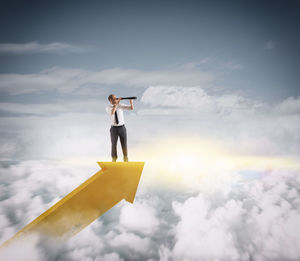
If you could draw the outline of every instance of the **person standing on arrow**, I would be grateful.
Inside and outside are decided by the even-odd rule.
[[[120,137],[121,147],[122,147],[123,155],[124,162],[128,162],[127,139],[127,135],[124,118],[123,111],[124,110],[133,110],[134,108],[133,101],[134,100],[130,99],[130,106],[126,106],[125,104],[121,104],[120,102],[122,98],[118,98],[113,94],[112,94],[108,96],[108,99],[111,104],[106,108],[106,110],[110,117],[111,121],[110,135],[111,137],[111,153],[112,161],[116,163],[117,157],[117,145],[118,137]],[[134,98],[136,97],[131,97]]]

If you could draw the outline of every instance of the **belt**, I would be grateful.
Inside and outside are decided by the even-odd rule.
[[[119,128],[120,127],[124,127],[126,125],[122,124],[124,125],[116,126],[112,125],[111,127]]]

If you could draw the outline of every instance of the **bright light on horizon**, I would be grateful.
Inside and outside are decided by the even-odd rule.
[[[245,178],[241,173],[244,171],[250,171],[262,173],[266,173],[273,169],[299,169],[300,165],[296,160],[288,158],[280,157],[255,156],[251,155],[241,155],[232,151],[226,150],[224,145],[213,141],[204,140],[198,139],[174,138],[162,141],[159,141],[155,144],[136,148],[132,153],[138,155],[138,160],[146,161],[144,172],[144,180],[152,184],[162,184],[166,186],[177,187],[184,187],[197,188],[206,186],[210,188],[216,186],[228,185],[236,183],[237,181]]]
[[[183,188],[213,188],[217,186],[235,185],[238,180],[246,180],[251,178],[251,173],[254,173],[252,178],[267,175],[271,170],[287,169],[291,170],[300,169],[300,164],[296,159],[285,157],[275,157],[239,154],[238,152],[231,151],[223,144],[209,140],[202,140],[199,138],[179,138],[174,137],[166,140],[159,140],[155,143],[144,145],[130,149],[130,161],[144,161],[145,165],[142,177],[143,181],[147,184],[170,187],[178,189]],[[98,161],[110,161],[110,157],[100,159],[96,157],[76,157],[63,160],[68,165],[82,167],[86,167],[91,170],[90,175],[99,170],[99,166],[95,163]],[[123,160],[120,154],[118,162]]]

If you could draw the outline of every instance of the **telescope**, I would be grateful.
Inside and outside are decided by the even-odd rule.
[[[131,97],[122,97],[119,99],[123,100],[128,99],[130,100],[133,99],[137,99],[137,97],[133,96]]]

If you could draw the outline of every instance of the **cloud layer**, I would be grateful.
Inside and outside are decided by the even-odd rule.
[[[171,253],[172,257],[176,260],[213,260],[296,260],[300,257],[299,246],[300,248],[299,223],[300,214],[297,188],[300,180],[297,172],[274,172],[260,180],[254,180],[245,184],[239,184],[239,188],[231,189],[228,194],[210,195],[200,193],[198,196],[190,198],[183,203],[173,202],[174,211],[181,218],[176,227],[176,243]],[[289,183],[295,181],[295,186]]]
[[[158,189],[159,184],[153,187],[141,182],[134,205],[123,201],[77,235],[64,243],[45,238],[29,238],[24,242],[20,241],[0,251],[1,258],[10,259],[17,256],[16,247],[22,247],[28,250],[23,253],[22,260],[214,260],[298,260],[300,256],[300,228],[299,223],[300,213],[299,190],[300,186],[299,171],[289,171],[283,169],[265,172],[259,179],[241,179],[229,184],[216,183],[210,190],[204,192],[200,183],[197,191],[192,194],[187,190],[178,190]],[[1,168],[1,193],[0,210],[1,242],[8,238],[34,218],[52,205],[59,199],[95,172],[96,168],[84,166],[80,168],[67,167],[57,162],[28,161]]]
[[[236,93],[213,94],[208,88],[214,80],[213,74],[204,74],[198,69],[178,71],[148,71],[115,68],[96,72],[74,69],[54,68],[37,74],[1,74],[0,89],[8,95],[35,94],[52,91],[60,95],[73,94],[67,99],[58,99],[43,103],[29,103],[7,102],[0,103],[0,109],[3,114],[1,121],[1,158],[4,163],[1,169],[0,206],[0,237],[3,242],[87,178],[98,170],[92,164],[98,160],[109,159],[109,119],[105,112],[107,103],[92,96],[97,89],[106,92],[98,85],[109,86],[120,84],[125,88],[130,86],[137,87],[142,95],[134,111],[126,115],[126,120],[130,145],[129,149],[130,157],[135,158],[139,157],[138,149],[154,155],[154,163],[167,148],[165,155],[176,154],[191,157],[179,138],[183,136],[190,138],[195,146],[204,146],[196,140],[213,140],[222,143],[226,149],[240,155],[259,156],[263,159],[275,155],[277,159],[292,158],[300,154],[299,147],[300,114],[299,97],[290,97],[273,105]],[[27,260],[298,260],[300,256],[299,227],[299,170],[280,164],[269,165],[257,174],[255,168],[262,170],[260,162],[251,161],[251,166],[240,171],[233,168],[223,169],[218,166],[218,175],[214,175],[212,167],[205,169],[205,163],[201,157],[196,160],[209,178],[209,186],[204,187],[203,173],[197,172],[198,168],[194,167],[193,174],[184,172],[190,161],[168,162],[169,176],[158,177],[165,174],[160,168],[146,168],[134,206],[123,201],[72,239],[58,244],[47,238],[33,238],[0,252],[2,259],[12,259],[18,246],[28,249]],[[172,179],[183,173],[180,189]],[[147,146],[150,142],[157,146],[151,152]],[[21,162],[7,165],[4,161],[16,160]],[[50,162],[42,159],[57,159],[61,162]],[[188,179],[197,174],[199,179]],[[193,190],[187,185],[193,181]],[[169,178],[169,187],[164,183]],[[207,166],[214,161],[208,159]],[[164,143],[168,138],[171,144]],[[206,155],[210,153],[208,145]]]
[[[247,155],[284,156],[294,157],[299,154],[300,108],[299,97],[289,97],[274,105],[247,97],[236,93],[214,95],[202,88],[198,87],[166,86],[151,86],[143,89],[141,99],[135,103],[135,110],[125,115],[127,125],[130,148],[151,142],[156,143],[169,137],[188,137],[195,136],[202,140],[213,140],[221,142],[230,150]],[[78,96],[73,96],[68,99],[57,99],[48,103],[28,103],[4,102],[0,103],[0,111],[3,115],[1,121],[1,145],[0,154],[2,158],[19,160],[37,158],[45,159],[49,158],[58,159],[74,157],[80,155],[109,155],[109,128],[110,122],[105,110],[107,104],[106,97],[97,99]],[[139,154],[131,155],[135,158]]]
[[[95,72],[78,69],[53,68],[34,74],[0,74],[0,91],[13,95],[28,93],[40,93],[46,91],[54,91],[61,94],[77,93],[81,94],[80,90],[95,87],[99,89],[102,85],[121,85],[133,87],[147,87],[150,85],[157,85],[161,84],[166,85],[181,85],[186,86],[201,85],[206,86],[213,81],[215,77],[212,73],[204,72],[196,69],[194,70],[174,70],[146,71],[134,69],[113,68]],[[93,94],[93,91],[88,94]]]
[[[66,43],[59,42],[55,42],[47,44],[43,44],[36,42],[30,42],[26,43],[0,43],[0,55],[1,53],[8,54],[22,54],[43,53],[59,54],[70,53],[83,53],[88,52],[93,48],[89,47],[79,46]]]
[[[197,131],[198,136],[219,140],[228,144],[233,150],[237,150],[243,153],[258,155],[274,155],[279,154],[300,155],[299,147],[300,115],[299,110],[300,102],[299,97],[290,97],[272,105],[260,100],[251,99],[241,94],[235,93],[229,93],[216,95],[210,94],[204,89],[199,87],[165,86],[151,86],[143,92],[142,100],[145,106],[139,110],[138,114],[143,117],[147,116],[156,118],[156,121],[168,122],[165,126],[166,129],[173,129],[173,132],[182,130],[183,135],[191,135]]]

